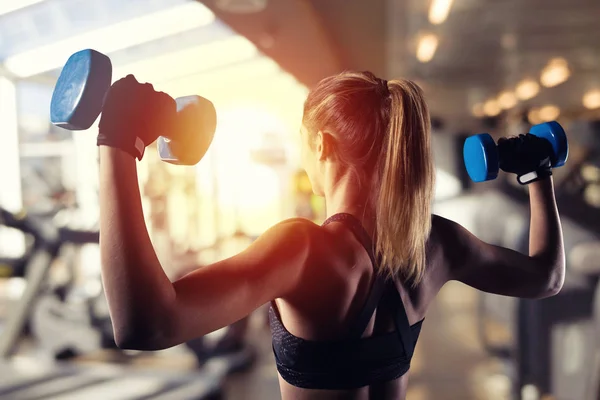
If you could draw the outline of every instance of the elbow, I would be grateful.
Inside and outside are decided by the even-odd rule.
[[[551,270],[549,274],[546,275],[542,281],[543,285],[541,289],[541,294],[537,297],[540,299],[551,297],[559,294],[563,286],[565,278],[565,269],[564,264]]]
[[[141,342],[139,338],[136,338],[132,335],[117,334],[117,332],[114,332],[114,340],[117,347],[122,350],[142,350]]]
[[[155,344],[150,344],[148,338],[138,334],[128,333],[118,333],[115,330],[114,335],[114,340],[117,347],[122,350],[149,350],[151,351]]]
[[[138,306],[138,302],[133,303],[133,306],[124,306],[122,302],[115,307],[111,313],[111,319],[113,330],[113,337],[115,345],[120,349],[125,350],[150,351],[162,350],[170,347],[173,336],[174,317],[170,307],[156,302],[152,303],[146,302],[147,306]]]
[[[165,349],[172,346],[170,339],[172,335],[168,331],[169,324],[167,320],[155,317],[149,320],[139,319],[137,321],[121,322],[113,321],[113,331],[115,344],[119,349],[126,350],[149,351],[156,351]]]
[[[164,335],[154,332],[150,329],[120,329],[118,330],[114,329],[114,340],[117,347],[122,350],[153,351],[162,350],[169,347],[164,339]]]

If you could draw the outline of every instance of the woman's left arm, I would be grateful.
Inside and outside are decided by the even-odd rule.
[[[263,304],[291,292],[300,280],[310,252],[311,231],[318,230],[317,226],[306,220],[294,219],[277,224],[266,232],[245,251],[233,257],[199,269],[172,283],[164,272],[154,250],[145,225],[137,176],[136,161],[132,155],[118,149],[100,146],[100,240],[103,282],[112,320],[116,343],[123,349],[156,350],[170,347],[226,326],[244,317]]]

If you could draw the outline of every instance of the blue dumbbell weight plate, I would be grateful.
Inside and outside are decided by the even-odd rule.
[[[496,144],[490,135],[485,133],[468,137],[465,142],[463,148],[463,156],[466,168],[470,178],[475,182],[481,182],[494,179],[498,176],[499,168],[499,159]]]
[[[568,158],[568,143],[566,135],[561,125],[557,121],[552,121],[533,126],[530,131],[530,133],[536,136],[547,139],[552,145],[556,158],[556,162],[551,166],[554,168],[563,166]]]
[[[51,122],[57,126],[71,130],[84,130],[89,128],[100,114],[105,94],[111,84],[112,76],[112,65],[108,57],[94,50],[88,49],[72,54],[62,70],[54,90],[51,102]]]

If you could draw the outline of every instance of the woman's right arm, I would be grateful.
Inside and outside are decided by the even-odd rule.
[[[483,242],[457,223],[440,217],[434,217],[433,227],[438,233],[442,245],[448,279],[457,280],[482,291],[509,296],[527,298],[543,298],[557,294],[563,286],[565,270],[565,259],[562,230],[555,198],[552,177],[529,184],[531,218],[530,225],[529,256],[513,250]],[[488,212],[495,212],[492,208]]]

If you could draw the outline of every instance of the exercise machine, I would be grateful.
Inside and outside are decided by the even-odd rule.
[[[10,308],[10,312],[0,331],[0,398],[23,399],[37,398],[50,399],[166,399],[217,399],[221,397],[224,380],[227,375],[227,365],[223,361],[208,363],[200,370],[188,372],[133,370],[117,365],[103,365],[85,366],[63,361],[48,362],[35,356],[28,361],[26,356],[16,357],[24,328],[32,319],[36,308],[35,304],[45,294],[48,287],[47,276],[53,261],[60,256],[61,247],[67,243],[98,242],[98,232],[85,232],[56,227],[49,221],[22,214],[18,216],[0,208],[2,225],[20,230],[33,237],[32,244],[24,257],[26,286],[21,296]],[[70,327],[66,324],[60,332],[50,332],[48,334],[68,336]]]

